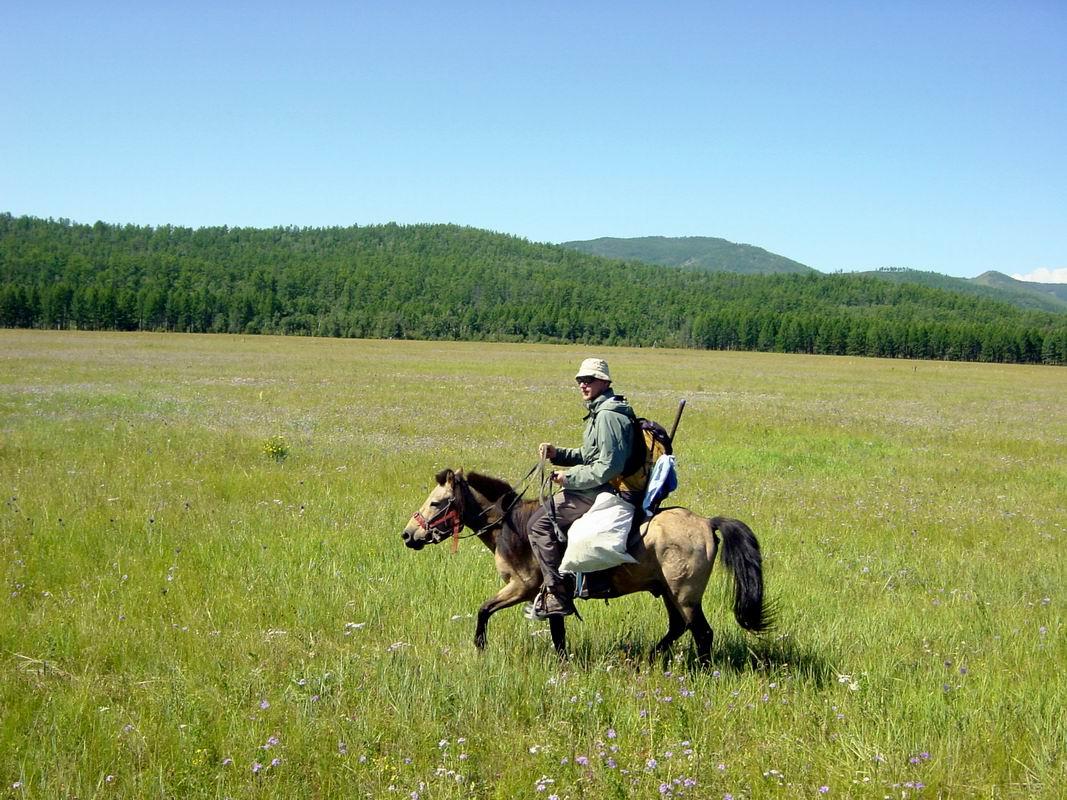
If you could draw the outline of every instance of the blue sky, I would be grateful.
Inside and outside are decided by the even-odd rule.
[[[612,236],[714,236],[757,245],[825,271],[901,266],[967,277],[989,270],[1067,281],[1067,7],[1063,0],[1008,2],[550,2],[142,3],[6,3],[0,37],[0,211],[84,222],[248,226],[452,222],[549,242]]]

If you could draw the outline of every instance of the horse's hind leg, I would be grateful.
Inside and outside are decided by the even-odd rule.
[[[705,667],[709,665],[711,660],[711,650],[714,636],[713,630],[707,620],[700,605],[695,605],[691,610],[689,628],[693,636],[697,651],[699,664]]]
[[[667,651],[671,646],[685,631],[687,627],[686,621],[671,598],[664,593],[663,600],[669,618],[669,627],[667,632],[654,648],[654,656]]]
[[[699,664],[706,666],[710,663],[710,656],[713,639],[713,631],[705,616],[699,603],[692,605],[676,605],[676,601],[666,593],[663,598],[669,619],[669,630],[656,646],[655,650],[657,654],[666,650],[688,629],[692,634],[696,647]]]

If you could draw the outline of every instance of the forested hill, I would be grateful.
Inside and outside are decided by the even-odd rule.
[[[361,337],[569,342],[1000,361],[1067,364],[1067,315],[1017,309],[985,298],[846,274],[744,275],[695,271],[605,260],[561,246],[531,243],[511,236],[448,225],[249,229],[85,225],[0,214],[0,325],[21,327],[290,334]]]
[[[620,238],[605,237],[592,240],[567,242],[563,245],[588,254],[615,259],[679,267],[696,270],[730,272],[745,274],[809,273],[816,271],[800,263],[752,245],[734,243],[720,238],[706,237],[656,237]]]
[[[972,279],[952,277],[931,272],[899,268],[888,268],[865,273],[861,273],[886,280],[919,284],[967,294],[972,294],[1009,303],[1021,308],[1067,313],[1067,284],[1044,284],[1019,281],[996,271],[987,272]]]

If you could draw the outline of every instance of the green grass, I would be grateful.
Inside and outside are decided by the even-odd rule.
[[[647,595],[582,606],[585,623],[568,624],[571,660],[557,663],[545,628],[510,609],[492,619],[485,653],[473,650],[473,612],[498,586],[491,557],[479,544],[406,551],[398,535],[443,466],[474,468],[516,481],[533,463],[538,441],[578,442],[582,409],[570,378],[585,349],[545,346],[0,331],[0,797],[578,798],[583,797],[1059,797],[1067,777],[1067,647],[1064,627],[1067,470],[1067,370],[1051,368],[686,351],[599,349],[639,413],[670,424],[679,397],[689,401],[678,435],[679,504],[749,522],[764,548],[767,583],[779,607],[779,628],[760,639],[741,632],[728,613],[727,582],[717,567],[704,605],[716,634],[711,670],[696,669],[688,635],[676,645],[672,663],[647,658],[667,624],[661,604]],[[270,441],[285,445],[284,459],[265,452]]]

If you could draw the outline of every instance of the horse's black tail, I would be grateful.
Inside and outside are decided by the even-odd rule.
[[[756,633],[768,630],[773,626],[773,611],[767,604],[764,594],[762,567],[762,558],[758,541],[749,527],[741,521],[724,517],[711,518],[712,528],[722,535],[723,561],[732,573],[734,581],[734,596],[733,611],[738,624],[744,629]]]

